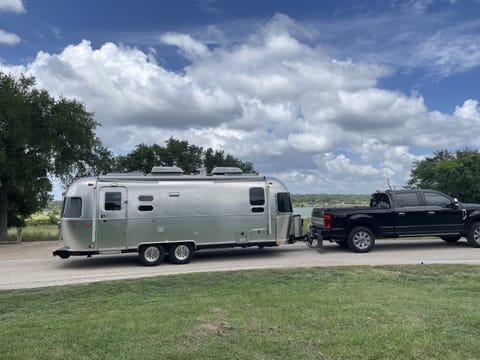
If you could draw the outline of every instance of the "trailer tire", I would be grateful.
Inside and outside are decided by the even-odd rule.
[[[154,266],[158,265],[162,263],[165,256],[165,248],[161,245],[156,245],[153,244],[149,245],[144,245],[140,247],[139,256],[140,261],[143,265],[150,266]]]
[[[473,247],[478,248],[480,247],[480,222],[476,222],[471,225],[469,233],[467,237],[467,241],[469,245]]]
[[[194,253],[194,249],[192,244],[188,243],[178,243],[180,244],[175,244],[170,246],[169,251],[169,257],[171,262],[175,264],[184,264],[188,263],[192,260]]]
[[[369,252],[373,248],[375,241],[375,236],[373,232],[369,228],[360,226],[352,229],[350,232],[347,240],[348,246],[353,252],[364,253]]]

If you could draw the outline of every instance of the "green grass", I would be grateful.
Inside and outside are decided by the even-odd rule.
[[[343,359],[480,359],[480,309],[478,302],[480,291],[480,270],[479,266],[455,265],[419,265],[415,266],[347,267],[249,271],[181,275],[63,287],[0,292],[0,348],[4,359]]]
[[[23,230],[23,241],[49,241],[58,239],[58,232],[57,225],[27,225]],[[16,241],[17,231],[14,227],[8,230],[8,237],[9,241]]]

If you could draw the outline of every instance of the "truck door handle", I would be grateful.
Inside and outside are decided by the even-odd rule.
[[[405,212],[399,212],[398,215],[401,216],[405,216],[406,215]]]
[[[435,215],[435,211],[428,211],[428,215]]]

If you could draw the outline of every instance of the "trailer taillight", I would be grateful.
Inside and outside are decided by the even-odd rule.
[[[331,229],[332,217],[332,215],[330,214],[324,214],[324,228],[327,229]]]

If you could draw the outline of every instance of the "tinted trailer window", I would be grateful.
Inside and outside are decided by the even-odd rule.
[[[291,202],[290,193],[286,192],[282,192],[277,194],[277,208],[279,213],[289,213],[293,212],[292,204]]]

